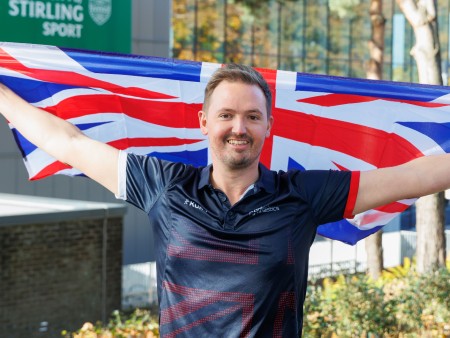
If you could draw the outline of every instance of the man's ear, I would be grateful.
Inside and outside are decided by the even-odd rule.
[[[272,127],[274,122],[274,119],[272,115],[271,115],[268,120],[268,125],[266,133],[266,138],[268,138],[270,136]]]
[[[199,122],[200,128],[203,135],[207,135],[208,134],[207,123],[207,116],[206,112],[202,111],[200,111],[198,112]]]

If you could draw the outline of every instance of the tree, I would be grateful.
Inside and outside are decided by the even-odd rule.
[[[440,50],[438,34],[438,25],[436,11],[437,8],[435,0],[397,0],[398,5],[413,29],[416,41],[410,52],[417,64],[419,78],[419,82],[425,84],[442,85]],[[445,266],[445,243],[444,202],[444,193],[440,193],[420,198],[416,203],[417,255],[417,269],[419,273],[423,273],[435,270],[439,267]]]
[[[367,79],[382,80],[382,71],[384,47],[384,43],[385,19],[382,10],[382,0],[371,0],[369,11],[371,23],[371,37],[368,42],[368,46],[370,53],[370,58],[367,64],[366,75]],[[375,280],[379,278],[384,267],[383,260],[382,235],[382,231],[378,231],[365,239],[365,245],[367,257],[367,271],[370,277]],[[341,18],[352,17],[355,7],[361,3],[361,0],[329,0],[330,10],[337,14]]]
[[[385,19],[382,10],[382,0],[371,0],[369,12],[371,23],[371,38],[368,43],[370,54],[370,59],[367,66],[366,75],[368,79],[381,80],[382,78],[382,72],[384,49],[384,45]],[[374,281],[379,278],[384,267],[382,241],[382,232],[381,230],[368,237],[365,241],[365,245],[367,256],[367,265],[368,273]]]

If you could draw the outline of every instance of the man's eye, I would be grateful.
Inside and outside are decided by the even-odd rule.
[[[258,120],[261,118],[259,116],[255,115],[250,115],[249,119],[250,118],[252,120]]]

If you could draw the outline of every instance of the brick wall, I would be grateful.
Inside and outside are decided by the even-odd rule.
[[[43,337],[61,337],[61,329],[78,330],[85,321],[95,322],[110,315],[113,310],[121,308],[122,235],[122,217],[107,220],[106,233],[106,258],[104,254],[104,219],[83,220],[36,224],[6,226],[0,227],[0,337],[16,338]],[[103,267],[103,262],[106,259],[106,271]],[[106,281],[102,278],[106,274]]]

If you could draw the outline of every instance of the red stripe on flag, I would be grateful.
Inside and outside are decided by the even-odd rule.
[[[399,135],[366,126],[315,116],[308,114],[286,110],[278,108],[274,113],[275,121],[272,133],[274,135],[315,146],[326,148],[343,153],[371,164],[377,167],[389,167],[407,162],[417,157],[423,156],[420,150]]]
[[[397,202],[396,202],[383,206],[373,209],[375,210],[387,213],[397,213],[402,212],[408,208],[410,206],[405,204]]]
[[[104,113],[123,113],[131,117],[151,123],[174,128],[199,128],[198,111],[202,110],[202,104],[198,103],[187,104],[182,102],[169,102],[145,100],[114,95],[80,95],[64,99],[55,106],[46,107],[45,110],[64,119],[75,118],[91,114]]]
[[[123,87],[109,82],[96,79],[83,75],[74,72],[53,70],[35,69],[27,67],[11,56],[0,47],[0,66],[23,74],[35,79],[48,82],[52,82],[58,84],[70,85],[80,87],[100,88],[117,94],[130,95],[150,99],[166,99],[175,98],[177,97],[151,91],[136,87]]]
[[[409,104],[423,107],[434,108],[448,106],[448,104],[437,103],[431,102],[426,102],[411,100],[404,100],[374,97],[358,95],[348,94],[333,94],[328,94],[311,97],[297,100],[299,102],[317,105],[326,107],[330,107],[348,104],[352,104],[375,101],[376,100],[381,100]]]
[[[341,165],[336,162],[332,161],[332,162],[339,170],[344,171],[349,171],[349,169]]]
[[[358,95],[344,94],[327,94],[296,100],[299,102],[311,104],[328,107],[336,106],[346,104],[350,104],[366,102],[377,100],[377,98],[365,96]]]
[[[426,102],[411,100],[400,100],[385,98],[382,99],[386,101],[391,101],[408,104],[424,107],[431,108],[436,108],[448,106],[448,104],[439,103],[431,102]]]
[[[122,150],[126,149],[130,147],[139,147],[160,146],[177,146],[182,145],[193,144],[204,140],[196,139],[180,139],[175,137],[169,138],[152,138],[126,138],[109,142],[108,144],[118,149]]]
[[[72,168],[72,167],[68,165],[58,161],[56,161],[42,169],[42,170],[32,177],[31,176],[30,180],[36,180],[44,178],[53,175],[57,172],[61,170],[68,169]]]
[[[276,84],[277,72],[267,69],[254,68],[260,72],[267,82],[271,90],[272,94],[272,106],[271,104],[272,112],[272,116],[276,109],[275,105],[276,99]],[[273,144],[273,136],[272,132],[270,137],[266,139],[264,146],[261,153],[260,160],[261,163],[270,168],[271,167],[271,163]],[[277,123],[275,120],[275,124]]]

